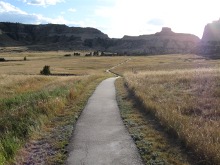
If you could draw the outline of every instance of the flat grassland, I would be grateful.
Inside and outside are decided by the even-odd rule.
[[[220,60],[214,60],[208,59],[195,55],[162,55],[160,56],[138,57],[133,57],[127,64],[114,69],[114,72],[124,75],[125,84],[128,88],[135,95],[134,97],[145,107],[145,111],[153,114],[158,121],[166,128],[170,135],[177,137],[182,141],[183,145],[190,149],[197,154],[198,164],[220,164],[220,113]]]
[[[6,62],[0,62],[0,150],[0,165],[11,163],[20,164],[32,164],[31,156],[35,158],[37,162],[43,164],[51,164],[58,163],[62,164],[65,159],[66,153],[65,148],[71,135],[72,129],[86,102],[99,82],[112,75],[105,71],[126,59],[123,57],[106,57],[102,58],[94,57],[84,57],[64,56],[74,52],[24,52],[20,53],[12,52],[0,53],[0,58],[5,58]],[[39,74],[45,65],[50,65],[52,76],[44,76]],[[43,145],[38,146],[37,140],[43,141]],[[30,148],[33,148],[31,152]],[[48,150],[48,145],[50,149]]]
[[[66,154],[65,147],[71,134],[72,128],[68,131],[64,131],[75,123],[92,91],[94,90],[97,84],[107,77],[112,76],[105,71],[127,60],[126,64],[114,68],[113,71],[124,76],[124,83],[127,87],[134,95],[135,99],[145,107],[144,110],[153,114],[159,123],[164,126],[171,136],[178,137],[187,148],[196,153],[199,160],[197,164],[220,164],[220,130],[220,60],[213,60],[194,55],[167,55],[136,57],[84,57],[64,56],[74,52],[66,52],[59,51],[55,52],[25,52],[19,53],[13,52],[1,53],[0,56],[9,61],[0,63],[0,164],[12,163],[15,159],[18,164],[26,163],[27,164],[32,162],[23,162],[18,158],[23,157],[30,151],[20,150],[27,141],[34,141],[31,145],[35,144],[36,139],[44,139],[53,150],[48,155],[39,149],[35,151],[36,155],[30,155],[37,157],[38,153],[40,163],[45,164],[63,163]],[[54,76],[43,76],[39,74],[45,65],[49,65]],[[147,159],[147,151],[143,151]],[[144,146],[139,141],[138,146]],[[57,76],[69,74],[71,76]],[[61,134],[66,137],[57,136]],[[61,131],[56,132],[57,128]],[[18,153],[19,157],[15,157]],[[156,157],[155,152],[153,156]]]
[[[103,73],[105,73],[105,70],[110,68],[124,61],[127,57],[90,57],[64,56],[73,54],[73,52],[55,51],[53,52],[34,52],[12,53],[1,53],[0,58],[3,57],[10,62],[0,62],[0,74],[15,75],[39,75],[41,69],[42,71],[43,66],[48,65],[51,67],[51,72],[54,74],[60,74],[60,73],[64,74],[87,75],[93,75]],[[26,61],[24,61],[24,57],[26,57]]]

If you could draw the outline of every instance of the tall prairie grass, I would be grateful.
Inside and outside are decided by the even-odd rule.
[[[192,150],[197,154],[200,164],[220,164],[220,120],[220,68],[199,68],[197,69],[191,69],[154,71],[130,72],[124,74],[125,81],[130,90],[134,93],[136,98],[139,99],[148,111],[155,115],[158,119],[167,129],[171,134],[178,137],[182,141],[184,145]]]
[[[61,51],[53,52],[27,52],[29,51],[20,53],[10,52],[1,53],[0,56],[10,61],[0,63],[0,70],[0,164],[5,164],[3,163],[8,162],[13,158],[17,151],[34,132],[45,124],[53,119],[57,115],[63,115],[64,109],[67,104],[74,102],[72,106],[76,106],[79,98],[84,101],[89,96],[85,94],[93,89],[102,79],[112,75],[106,73],[106,70],[126,60],[128,57],[102,57],[104,58],[96,57],[76,57],[72,56],[68,57],[65,56],[66,52]],[[66,74],[77,75],[73,77],[43,76],[40,75],[40,71],[44,65],[49,65],[51,69],[52,74]],[[27,60],[23,60],[25,56]],[[69,53],[73,54],[73,52],[67,52]],[[80,109],[76,111],[79,113]]]
[[[76,100],[81,94],[88,85],[94,82],[98,82],[97,83],[103,79],[104,75],[89,76],[75,77],[53,77],[33,76],[21,77],[7,76],[3,75],[4,80],[0,78],[1,86],[0,90],[7,95],[2,94],[0,98],[0,164],[4,164],[7,162],[12,160],[19,148],[21,148],[25,141],[29,138],[33,131],[35,131],[55,117],[62,114],[64,109],[67,104]],[[12,92],[8,92],[9,89]]]

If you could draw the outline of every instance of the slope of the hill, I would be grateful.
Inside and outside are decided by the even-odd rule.
[[[220,58],[220,19],[217,21],[215,21],[206,25],[204,31],[202,39],[199,45],[198,46],[198,50],[196,51],[200,54],[212,57],[216,57]]]
[[[50,24],[42,25],[28,25],[17,23],[0,23],[0,46],[26,46],[32,50],[96,50],[112,52],[122,54],[127,54],[129,55],[134,54],[138,55],[157,54],[166,54],[185,53],[189,53],[193,52],[195,48],[198,44],[200,40],[197,36],[191,34],[177,33],[172,32],[170,28],[162,28],[162,31],[154,34],[149,35],[133,36],[125,36],[120,39],[110,39],[107,35],[96,29],[92,28],[69,27],[65,25]]]
[[[32,45],[40,45],[43,47],[51,49],[68,49],[72,47],[79,48],[77,49],[81,49],[85,48],[83,46],[84,40],[88,39],[101,38],[108,38],[108,36],[97,29],[91,28],[69,27],[65,25],[52,24],[38,25],[29,25],[17,23],[0,23],[0,46],[5,46]],[[36,46],[36,48],[40,48],[40,46]],[[42,46],[45,45],[47,46]]]
[[[126,52],[129,54],[164,54],[185,53],[191,53],[194,49],[200,40],[197,36],[191,34],[177,33],[172,32],[170,28],[164,27],[161,32],[149,35],[133,36],[124,36],[118,43],[108,48],[112,51],[115,50],[118,52]]]

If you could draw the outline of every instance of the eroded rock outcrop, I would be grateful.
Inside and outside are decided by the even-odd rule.
[[[121,52],[121,53],[125,52],[129,54],[164,54],[185,53],[189,53],[193,52],[193,51],[199,42],[201,40],[196,36],[191,34],[177,33],[174,32],[170,29],[172,28],[164,27],[161,32],[149,35],[131,36],[124,36],[121,40],[117,42],[117,44],[109,48],[109,51],[117,50],[117,52]]]
[[[206,25],[204,31],[202,39],[197,49],[197,53],[208,56],[213,57],[219,57],[220,59],[220,19],[217,21],[215,21]]]
[[[26,46],[32,50],[97,50],[110,52],[122,54],[135,55],[162,54],[189,53],[193,52],[194,49],[198,44],[200,40],[197,36],[190,34],[176,33],[171,30],[171,28],[166,27],[162,28],[162,31],[157,33],[148,35],[132,36],[125,36],[121,39],[110,39],[107,35],[96,29],[92,28],[69,27],[65,25],[45,24],[47,25],[28,25],[17,23],[0,23],[0,46]]]
[[[6,46],[29,45],[40,45],[38,44],[50,46],[48,47],[52,49],[58,48],[62,49],[76,47],[74,48],[83,49],[83,43],[86,39],[103,38],[108,39],[108,36],[100,31],[94,28],[69,27],[65,25],[50,24],[40,25],[28,25],[17,23],[0,23],[0,31],[1,29],[0,38],[0,45],[2,46]]]

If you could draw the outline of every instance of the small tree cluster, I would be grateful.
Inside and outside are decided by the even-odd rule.
[[[44,69],[40,71],[40,74],[45,75],[51,75],[50,68],[50,66],[46,65],[42,68]]]
[[[80,53],[74,53],[74,56],[80,56]]]

